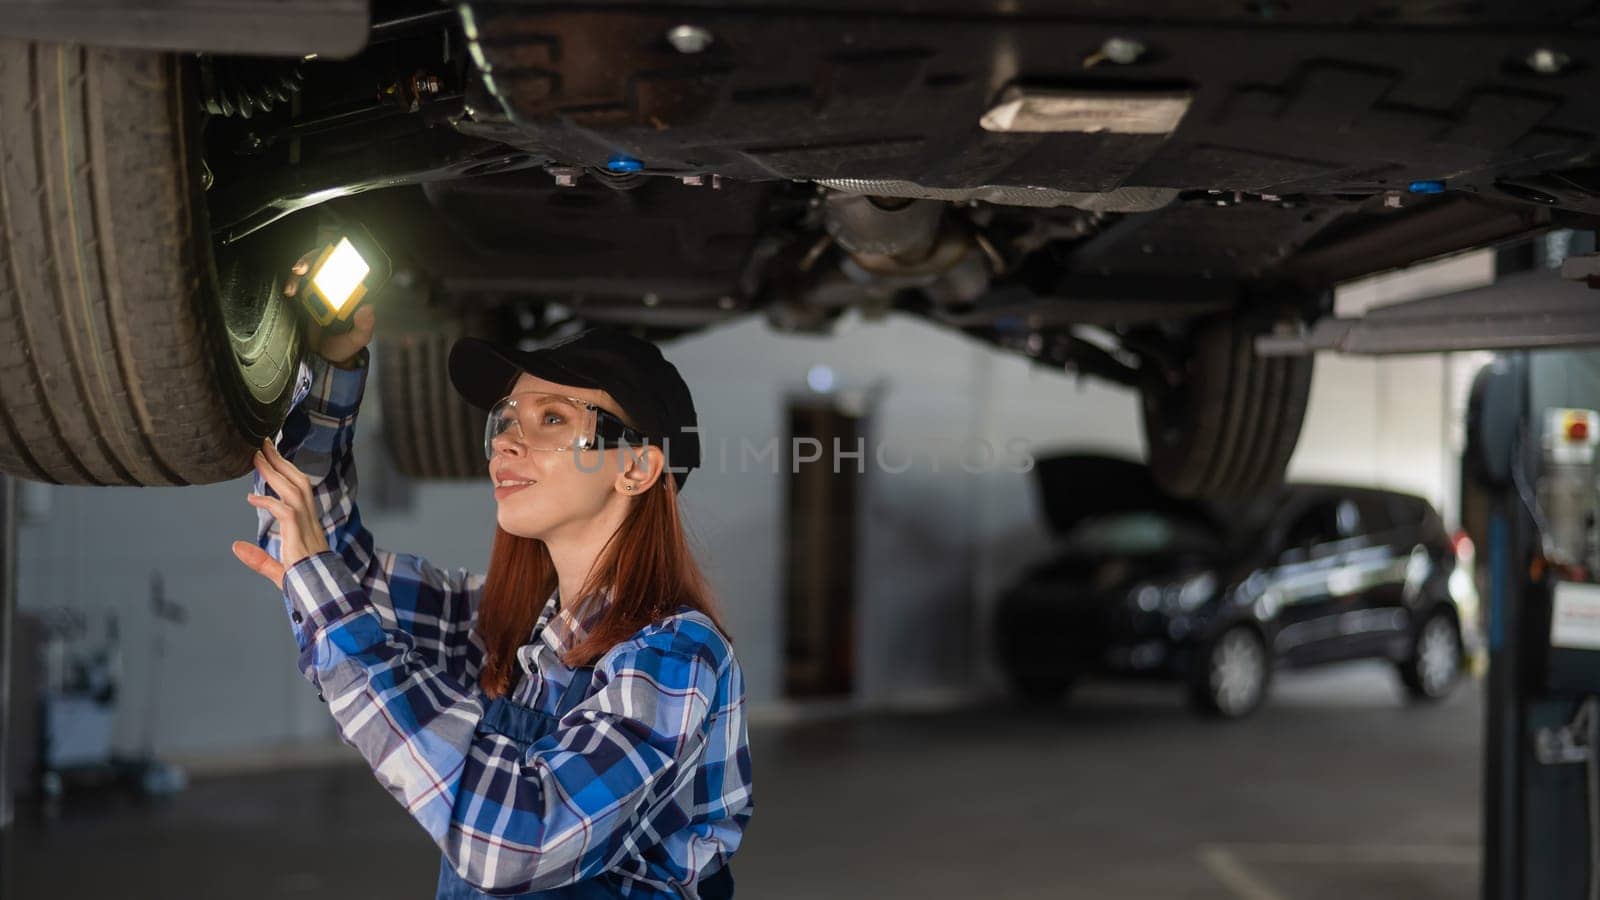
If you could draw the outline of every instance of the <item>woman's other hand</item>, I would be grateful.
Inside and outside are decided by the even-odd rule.
[[[321,326],[309,317],[305,319],[308,345],[312,351],[337,366],[349,368],[358,352],[370,342],[375,328],[375,310],[370,304],[357,309],[351,318],[351,330],[338,334],[327,334]],[[301,289],[309,289],[303,284],[311,265],[321,250],[313,250],[302,256],[291,268],[282,290],[284,297],[295,298]]]
[[[271,581],[282,591],[284,572],[302,559],[330,549],[320,518],[310,478],[281,455],[270,440],[263,440],[263,449],[255,454],[254,461],[257,470],[278,497],[252,493],[247,496],[247,503],[273,514],[279,529],[281,550],[277,560],[256,544],[237,540],[232,546],[235,556],[249,568]]]

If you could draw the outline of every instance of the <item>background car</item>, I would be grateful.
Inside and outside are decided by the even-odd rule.
[[[1104,457],[1066,455],[1040,461],[1052,520],[1064,533],[1053,555],[1029,569],[998,601],[994,631],[999,659],[1017,692],[1027,700],[1054,702],[1085,674],[1182,680],[1198,710],[1227,717],[1244,716],[1260,706],[1277,665],[1302,666],[1365,658],[1390,659],[1409,696],[1432,701],[1448,694],[1478,646],[1476,597],[1470,578],[1458,571],[1455,545],[1428,501],[1405,493],[1341,485],[1294,483],[1244,504],[1199,503],[1168,497],[1156,487],[1146,466]]]
[[[282,424],[303,346],[294,309],[276,290],[283,273],[325,222],[364,222],[395,262],[380,366],[391,373],[385,432],[400,470],[417,477],[477,477],[473,412],[449,391],[444,350],[463,332],[537,343],[601,321],[664,338],[755,313],[783,331],[824,334],[844,311],[919,315],[981,342],[1137,390],[1153,474],[1173,494],[1242,497],[1277,485],[1302,429],[1312,358],[1257,354],[1257,336],[1296,334],[1330,312],[1333,285],[1372,272],[1600,219],[1600,98],[1587,77],[1600,50],[1583,5],[1234,3],[820,4],[802,9],[743,2],[671,7],[338,0],[314,4],[62,0],[1,18],[0,196],[0,471],[43,482],[100,485],[179,485],[225,481],[248,473],[251,450]]]

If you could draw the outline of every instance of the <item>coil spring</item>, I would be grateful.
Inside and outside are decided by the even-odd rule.
[[[248,118],[255,114],[270,112],[276,105],[286,103],[300,90],[304,79],[299,63],[258,59],[223,59],[209,58],[202,61],[200,72],[201,101],[203,109],[214,115]]]

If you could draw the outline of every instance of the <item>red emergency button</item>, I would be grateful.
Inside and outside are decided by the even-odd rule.
[[[1583,441],[1587,439],[1589,433],[1587,420],[1583,418],[1573,418],[1568,421],[1567,426],[1567,439],[1571,441]]]

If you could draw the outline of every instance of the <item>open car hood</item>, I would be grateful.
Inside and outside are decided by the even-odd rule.
[[[1087,518],[1126,510],[1153,510],[1211,524],[1220,529],[1232,531],[1231,523],[1254,519],[1247,512],[1270,500],[1239,503],[1189,500],[1172,496],[1158,487],[1145,463],[1119,457],[1093,453],[1065,452],[1035,457],[1034,475],[1043,511],[1055,535],[1063,535]]]

